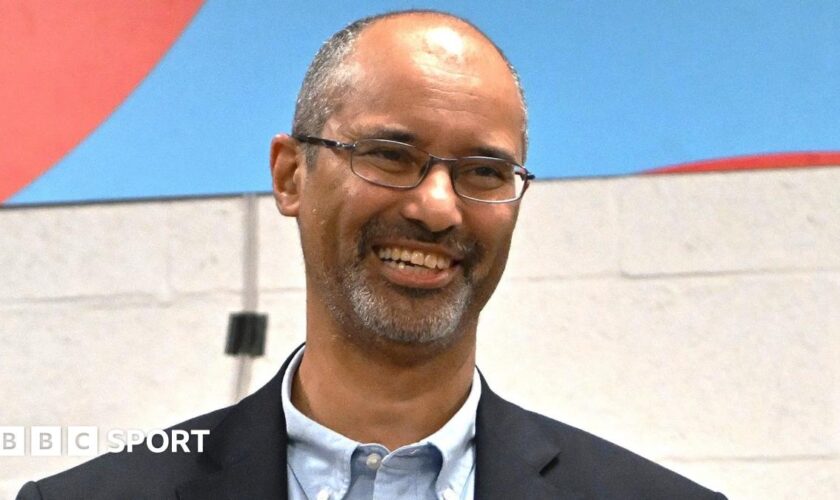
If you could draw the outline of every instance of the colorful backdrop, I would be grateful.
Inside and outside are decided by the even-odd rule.
[[[6,205],[171,196],[207,195],[269,190],[268,145],[271,135],[289,129],[295,95],[309,60],[329,34],[355,18],[390,9],[416,7],[444,9],[471,19],[497,41],[521,72],[530,106],[532,147],[528,166],[541,178],[596,176],[700,170],[840,165],[840,3],[835,0],[789,1],[574,1],[390,2],[367,0],[345,4],[326,1],[79,0],[74,2],[0,0],[0,202]]]

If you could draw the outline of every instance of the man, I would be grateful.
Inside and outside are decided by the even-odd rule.
[[[499,49],[477,29],[461,19],[435,12],[402,12],[358,21],[334,36],[320,51],[309,69],[298,100],[293,133],[275,137],[270,151],[275,200],[281,214],[297,218],[306,268],[307,290],[307,344],[292,354],[273,381],[239,404],[183,423],[175,428],[211,430],[202,454],[153,454],[148,451],[107,455],[82,466],[24,487],[19,498],[291,498],[298,499],[363,498],[522,499],[589,498],[699,499],[724,498],[604,440],[517,407],[499,398],[488,388],[474,366],[478,316],[502,276],[521,199],[531,177],[523,167],[526,151],[526,107],[516,74]]]

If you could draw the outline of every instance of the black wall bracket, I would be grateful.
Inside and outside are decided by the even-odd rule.
[[[254,312],[241,312],[237,313],[232,313],[229,318],[226,347],[225,352],[231,355],[240,355],[259,356],[264,355],[267,325],[267,315]]]

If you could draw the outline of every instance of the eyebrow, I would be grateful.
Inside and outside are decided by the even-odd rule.
[[[519,163],[512,154],[502,149],[490,146],[481,146],[474,149],[476,155],[481,156],[501,159],[518,165]]]
[[[372,128],[361,128],[358,130],[359,134],[359,138],[370,139],[384,139],[416,145],[418,138],[416,134],[408,130],[401,127],[387,126],[377,126]],[[514,155],[503,149],[487,145],[472,147],[468,156],[480,156],[501,159],[518,165],[519,164]]]
[[[407,143],[413,144],[417,142],[417,135],[404,128],[389,126],[378,126],[371,128],[361,128],[357,131],[360,133],[360,138],[369,139],[383,139]]]

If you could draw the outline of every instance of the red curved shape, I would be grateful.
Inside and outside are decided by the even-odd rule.
[[[24,2],[0,2],[0,115],[0,204],[51,167],[101,124],[145,77],[175,41],[201,6],[203,0],[83,0],[71,2],[58,2],[51,0],[31,0]]]
[[[790,168],[817,167],[822,166],[840,166],[840,151],[826,151],[822,152],[793,152],[743,156],[714,159],[668,166],[644,171],[643,173],[648,174],[692,173],[701,172],[743,170]]]

